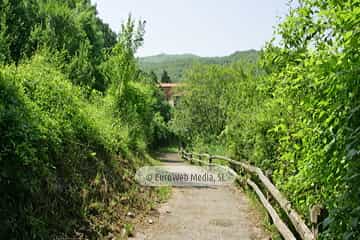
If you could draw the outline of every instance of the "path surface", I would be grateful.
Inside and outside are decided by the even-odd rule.
[[[262,228],[262,221],[259,215],[245,195],[244,193],[232,186],[221,186],[219,187],[201,187],[174,187],[171,198],[159,208],[159,217],[153,220],[154,224],[149,224],[139,231],[133,239],[140,240],[196,240],[207,240],[211,239],[220,240],[238,240],[269,239],[267,234]],[[178,154],[163,154],[160,158],[165,165],[173,166],[186,164],[178,158]]]

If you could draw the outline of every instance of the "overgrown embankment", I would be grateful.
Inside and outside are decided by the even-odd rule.
[[[148,191],[139,195],[139,188],[135,183],[133,177],[136,168],[150,161],[141,145],[133,145],[133,141],[144,141],[140,138],[131,139],[130,134],[131,129],[125,128],[111,112],[111,99],[94,95],[89,102],[81,92],[81,88],[75,86],[59,72],[44,62],[43,57],[36,57],[31,62],[16,66],[3,67],[0,72],[1,93],[0,91],[1,167],[1,236],[8,239],[12,237],[19,239],[37,239],[61,236],[72,236],[77,230],[81,236],[105,236],[113,225],[119,227],[125,218],[121,209],[128,208],[142,208],[147,206]]]
[[[153,79],[139,69],[134,54],[143,41],[144,26],[142,22],[136,23],[130,18],[124,23],[118,36],[96,16],[96,9],[87,1],[2,1],[0,15],[0,157],[0,239],[54,239],[58,237],[74,237],[86,239],[99,239],[110,234],[119,234],[124,223],[127,209],[147,210],[155,196],[147,189],[141,189],[133,179],[135,169],[152,161],[146,152],[165,141],[168,135],[166,123],[169,119],[170,109]]]

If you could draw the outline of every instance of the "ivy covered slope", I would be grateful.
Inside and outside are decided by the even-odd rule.
[[[187,144],[200,151],[216,151],[241,159],[245,159],[272,173],[272,179],[287,196],[295,207],[309,220],[309,207],[321,203],[328,213],[322,223],[321,239],[360,239],[360,161],[359,157],[360,101],[359,91],[360,55],[360,0],[334,1],[300,0],[278,27],[276,44],[271,41],[263,51],[261,64],[250,66],[241,63],[230,66],[199,66],[188,72],[186,93],[172,121],[173,129],[181,136]]]
[[[75,237],[81,239],[97,239],[107,236],[110,232],[115,235],[119,233],[126,220],[124,210],[131,208],[146,210],[151,201],[150,192],[140,188],[133,179],[135,169],[150,161],[147,151],[163,143],[168,135],[166,123],[169,119],[169,107],[153,79],[139,69],[133,54],[142,43],[144,31],[143,23],[136,24],[131,18],[122,26],[120,35],[116,36],[96,15],[96,10],[89,1],[81,0],[58,1],[48,0],[16,1],[8,0],[0,3],[0,157],[0,239],[54,239],[58,237]]]

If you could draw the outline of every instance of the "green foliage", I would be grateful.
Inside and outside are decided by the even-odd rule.
[[[359,68],[360,60],[359,45],[360,1],[332,1],[300,0],[277,29],[278,43],[270,42],[262,53],[262,67],[243,66],[237,69],[232,66],[226,66],[216,70],[211,66],[200,67],[187,76],[188,81],[184,89],[185,95],[171,125],[187,140],[188,146],[204,150],[204,145],[216,145],[215,150],[225,148],[224,153],[240,159],[246,159],[264,169],[272,171],[272,180],[287,196],[295,207],[308,219],[309,208],[315,204],[321,204],[328,210],[328,215],[322,224],[321,239],[357,239],[360,235],[360,203],[359,126]],[[206,147],[210,150],[214,147]]]
[[[89,183],[96,173],[112,167],[110,162],[104,162],[110,160],[110,152],[105,148],[112,148],[110,142],[106,142],[101,138],[100,129],[93,125],[81,109],[86,104],[79,89],[75,87],[59,72],[43,61],[40,57],[36,57],[32,62],[22,65],[18,68],[10,67],[1,69],[1,133],[1,185],[2,193],[1,204],[2,238],[31,239],[44,239],[58,232],[69,234],[72,229],[82,223],[84,217],[84,202],[80,195],[80,191],[89,187]],[[97,155],[105,157],[97,160]]]
[[[0,50],[0,62],[17,62],[24,56],[28,56],[31,51],[31,44],[27,41],[30,37],[31,33],[31,29],[38,19],[36,13],[38,6],[35,0],[5,0],[0,2],[0,43],[1,41]]]
[[[102,22],[96,15],[96,9],[91,5],[90,1],[76,0],[66,1],[44,0],[18,1],[7,0],[0,3],[1,14],[0,19],[0,42],[2,43],[0,49],[0,61],[4,63],[9,63],[13,62],[17,63],[25,57],[29,58],[37,51],[43,48],[50,50],[52,54],[62,52],[62,60],[59,64],[59,67],[63,67],[61,71],[76,84],[104,91],[107,87],[104,82],[104,79],[97,67],[104,59],[105,55],[105,50],[112,47],[116,42],[116,36],[107,25]]]
[[[1,1],[0,36],[0,135],[0,232],[0,239],[49,239],[73,237],[84,239],[102,239],[124,223],[122,208],[144,208],[151,199],[148,190],[139,195],[139,187],[133,178],[136,169],[147,162],[146,149],[158,147],[170,135],[167,124],[171,110],[153,78],[139,69],[134,57],[135,51],[143,42],[144,26],[142,22],[137,30],[131,17],[124,25],[118,40],[110,29],[96,17],[96,10],[87,0],[55,1],[10,1]]]
[[[139,69],[134,55],[137,49],[142,45],[145,23],[141,21],[136,25],[129,15],[128,21],[122,25],[122,30],[118,42],[112,50],[108,57],[107,61],[103,63],[103,71],[109,81],[113,79],[110,86],[109,93],[114,96],[113,112],[120,119],[123,125],[129,126],[130,130],[130,136],[133,141],[131,146],[141,146],[146,147],[147,143],[153,146],[159,144],[168,134],[166,123],[170,109],[153,78],[153,76],[145,74]],[[139,142],[140,139],[146,142]]]
[[[164,83],[171,83],[171,79],[168,74],[167,71],[164,70],[161,76],[161,82]]]
[[[329,212],[329,216],[324,223],[326,230],[322,236],[331,239],[356,239],[360,234],[358,205],[360,192],[358,188],[359,180],[356,175],[359,171],[359,166],[356,162],[357,150],[355,137],[358,124],[357,110],[359,99],[357,81],[359,58],[359,34],[353,34],[353,27],[359,23],[359,1],[328,2],[312,1],[301,1],[302,5],[290,12],[289,16],[279,27],[279,34],[282,38],[280,50],[274,51],[274,47],[268,46],[265,62],[268,66],[279,66],[272,73],[270,78],[271,84],[276,86],[273,91],[275,98],[269,106],[270,112],[274,109],[279,109],[281,114],[273,119],[274,125],[270,131],[278,140],[277,170],[273,173],[276,180],[283,188],[298,208],[305,212],[311,204],[320,203],[324,204]]]
[[[243,62],[239,62],[228,66],[210,65],[197,65],[187,72],[183,91],[185,94],[176,110],[171,124],[175,132],[184,139],[192,143],[201,142],[204,144],[219,144],[223,143],[222,139],[229,131],[229,126],[226,126],[229,119],[233,117],[236,112],[246,110],[242,108],[250,106],[254,100],[245,94],[253,94],[255,83],[251,81],[251,73],[255,74],[259,74],[255,68],[246,67],[247,63]],[[245,73],[246,68],[249,73]]]

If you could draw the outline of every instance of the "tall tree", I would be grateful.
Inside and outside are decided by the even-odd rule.
[[[158,78],[155,72],[153,71],[151,71],[149,75],[150,75],[151,80],[155,83],[158,83]]]
[[[171,83],[171,79],[170,76],[169,76],[167,71],[165,70],[164,69],[161,77],[161,82],[164,83]]]

